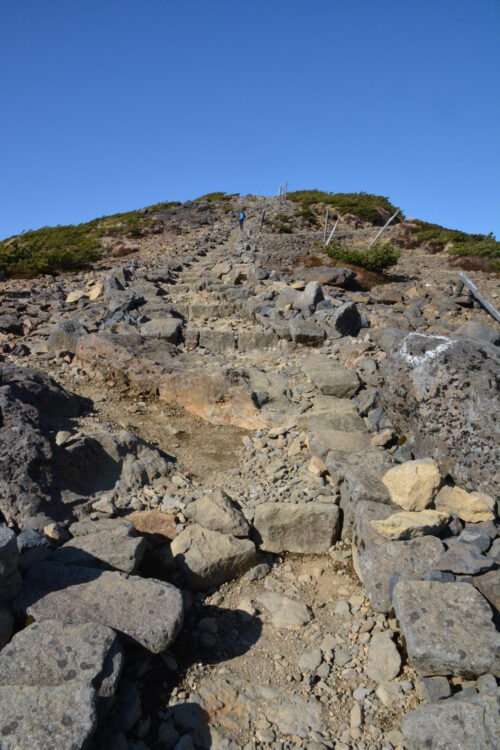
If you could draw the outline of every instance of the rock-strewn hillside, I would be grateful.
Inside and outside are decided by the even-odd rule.
[[[461,288],[447,255],[407,242],[412,223],[404,221],[386,230],[388,239],[403,250],[396,266],[382,274],[340,265],[322,251],[321,207],[264,198],[211,199],[158,209],[146,230],[83,273],[0,281],[0,631],[0,750],[41,748],[150,749],[364,749],[498,748],[500,557],[498,526],[499,326]],[[368,219],[355,230],[352,215],[341,212],[337,232],[345,246],[363,248],[377,231]],[[498,306],[499,280],[483,271],[471,271],[476,285]],[[242,205],[248,218],[242,233],[235,222]]]

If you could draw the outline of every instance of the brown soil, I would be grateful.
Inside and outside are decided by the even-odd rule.
[[[112,425],[119,429],[126,429],[175,458],[184,471],[189,472],[194,478],[209,481],[240,464],[242,460],[242,438],[247,432],[231,425],[213,425],[185,411],[181,408],[158,401],[131,397],[129,392],[103,386],[97,399],[95,384],[59,378],[68,389],[92,400],[94,405],[93,420]]]

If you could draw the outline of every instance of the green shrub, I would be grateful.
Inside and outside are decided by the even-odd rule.
[[[368,250],[360,250],[352,248],[341,247],[338,243],[334,242],[324,248],[329,256],[337,260],[374,271],[379,272],[396,264],[400,255],[400,251],[394,248],[390,242],[384,243],[377,243]]]
[[[412,231],[419,243],[428,245],[430,249],[436,252],[442,251],[451,242],[453,246],[448,249],[449,254],[462,256],[483,257],[493,259],[500,258],[500,244],[492,232],[488,235],[478,234],[471,234],[458,230],[449,229],[436,224],[416,220],[417,229]]]
[[[33,230],[6,239],[0,242],[0,271],[8,275],[34,276],[62,271],[84,269],[101,257],[102,251],[101,237],[107,236],[135,238],[142,236],[145,230],[157,220],[156,212],[181,204],[177,202],[165,202],[139,210],[102,217],[77,225],[61,225]]]
[[[309,206],[305,204],[302,208],[300,216],[301,216],[302,220],[310,226],[317,226],[319,223],[318,219]]]
[[[203,195],[194,200],[205,200],[210,202],[223,201],[228,201],[235,197],[239,197],[239,193],[228,194],[223,191],[216,191]]]
[[[390,202],[389,198],[363,192],[355,193],[330,193],[314,189],[292,192],[287,195],[288,199],[301,205],[303,209],[308,208],[315,204],[321,204],[333,206],[341,215],[349,213],[356,215],[362,220],[374,223],[380,219],[377,209],[382,209],[392,214],[395,213],[397,207]],[[400,213],[395,221],[401,221],[404,214]]]

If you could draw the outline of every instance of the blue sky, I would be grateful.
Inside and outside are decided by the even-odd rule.
[[[500,234],[499,176],[500,172],[500,0],[150,0],[0,0],[0,237],[49,224],[76,222],[165,200],[185,200],[213,190],[260,194],[274,194],[285,175],[290,190],[315,187],[332,191],[366,191],[387,195],[409,215],[461,229]]]

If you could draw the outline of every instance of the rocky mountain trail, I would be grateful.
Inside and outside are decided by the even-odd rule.
[[[366,288],[367,275],[335,263],[315,246],[323,231],[307,225],[291,203],[277,208],[275,199],[233,197],[231,203],[193,202],[172,210],[154,232],[136,241],[132,254],[111,253],[86,273],[1,282],[0,431],[0,702],[0,749],[64,747],[106,749],[410,750],[458,746],[459,729],[484,749],[498,746],[500,559],[498,528],[498,416],[499,328],[456,284],[456,272],[423,248],[404,249],[395,269]],[[373,237],[375,227],[364,221],[356,231],[348,214],[339,220],[339,232],[356,247]],[[492,299],[499,293],[498,280],[479,270],[470,274]],[[240,207],[246,208],[246,229],[234,228]],[[394,240],[405,228],[397,224],[386,231]],[[276,227],[286,221],[293,231],[281,234]]]

